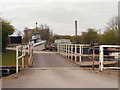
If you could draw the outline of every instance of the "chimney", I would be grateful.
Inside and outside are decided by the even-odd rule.
[[[75,20],[75,37],[77,43],[77,20]]]

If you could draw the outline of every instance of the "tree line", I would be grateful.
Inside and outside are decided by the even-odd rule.
[[[108,21],[106,28],[105,26],[105,30],[103,34],[99,33],[101,32],[97,33],[99,32],[97,31],[101,31],[93,28],[90,28],[86,31],[88,32],[82,32],[82,34],[77,36],[77,40],[76,41],[75,36],[65,35],[53,35],[50,39],[49,37],[48,41],[53,42],[54,42],[55,39],[69,39],[72,41],[70,42],[75,42],[83,44],[90,44],[92,42],[96,42],[100,44],[112,44],[110,45],[116,44],[120,44],[120,31],[119,27],[120,27],[118,22],[118,18],[117,16],[112,18]]]
[[[48,25],[44,24],[46,25],[40,25],[37,29],[36,31],[40,33],[42,41],[43,40],[47,40],[49,42],[53,42],[54,44],[54,40],[57,39],[69,39],[72,41],[70,42],[75,42],[83,44],[90,44],[92,42],[96,42],[100,44],[119,44],[120,46],[120,25],[118,21],[119,20],[117,16],[112,18],[108,21],[108,22],[104,32],[103,34],[98,33],[98,30],[97,30],[93,28],[90,28],[86,31],[88,32],[83,32],[82,34],[77,36],[77,40],[76,41],[75,36],[65,35],[61,35],[53,34],[53,32]],[[0,21],[2,24],[2,29],[1,28],[0,30],[2,30],[2,47],[2,51],[5,51],[6,48],[8,43],[8,35],[11,35],[16,31],[13,25],[8,21],[1,18],[0,17]],[[24,29],[24,34],[23,39],[24,43],[28,43],[29,39],[33,38],[32,37],[32,34],[35,30],[36,28],[28,30],[29,31],[29,35],[27,31],[26,35],[25,36],[25,31]],[[20,32],[18,31],[19,33],[17,34],[20,34]]]

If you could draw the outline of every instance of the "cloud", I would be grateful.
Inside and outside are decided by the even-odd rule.
[[[26,27],[35,27],[35,22],[37,22],[40,24],[47,24],[52,28],[54,33],[61,34],[70,34],[70,35],[74,34],[74,20],[77,19],[78,21],[78,33],[85,31],[90,27],[99,28],[103,28],[106,24],[109,19],[114,16],[117,16],[118,12],[117,6],[117,2],[76,2],[78,3],[74,2],[73,3],[69,2],[36,2],[27,2],[21,1],[23,2],[3,2],[2,5],[3,11],[1,12],[4,18],[9,19],[7,20],[12,20],[12,23],[17,29],[22,30]]]

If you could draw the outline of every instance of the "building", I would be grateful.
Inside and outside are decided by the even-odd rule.
[[[9,35],[8,44],[22,44],[22,36],[13,36]]]
[[[71,39],[56,39],[54,43],[58,44],[63,43],[71,43],[70,40]]]

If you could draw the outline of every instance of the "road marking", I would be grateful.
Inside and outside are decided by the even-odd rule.
[[[75,67],[49,67],[41,68],[37,68],[33,67],[35,68],[25,68],[28,70],[83,70],[81,68]]]

